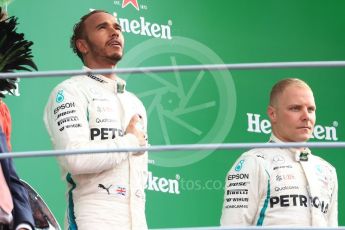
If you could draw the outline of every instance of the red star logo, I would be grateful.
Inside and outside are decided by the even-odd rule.
[[[139,8],[138,1],[136,0],[123,0],[122,7],[123,8],[127,6],[128,4],[132,4],[139,12]]]

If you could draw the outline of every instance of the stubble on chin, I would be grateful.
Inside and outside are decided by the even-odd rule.
[[[110,59],[115,63],[119,62],[122,58],[123,56],[122,52],[121,54],[117,53],[116,53],[112,55],[111,55]]]

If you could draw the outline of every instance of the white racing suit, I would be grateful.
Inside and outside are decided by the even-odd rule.
[[[81,155],[59,156],[58,161],[62,170],[62,176],[67,181],[68,189],[66,196],[68,203],[67,208],[65,229],[93,230],[98,229],[122,229],[147,229],[145,214],[145,196],[144,189],[147,178],[147,154],[124,153],[85,154]],[[124,89],[125,82],[119,78],[116,82],[101,75],[89,75],[72,77],[58,85],[52,92],[45,109],[44,120],[47,129],[55,149],[78,149],[139,147],[139,140],[132,134],[126,134],[125,131],[133,115],[138,114],[142,117],[143,130],[146,134],[147,118],[145,108],[138,98]]]
[[[298,149],[290,149],[277,148],[273,149],[253,149],[243,154],[236,162],[226,176],[224,201],[221,219],[221,226],[228,226],[295,226],[334,227],[338,226],[337,196],[338,190],[338,185],[336,172],[335,168],[322,159],[311,154],[309,149],[304,150],[304,156]],[[272,135],[271,142],[281,142]]]

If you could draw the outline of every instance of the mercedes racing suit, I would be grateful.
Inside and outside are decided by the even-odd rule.
[[[67,182],[68,187],[67,195],[66,229],[77,229],[81,230],[90,229],[147,229],[145,214],[145,196],[144,189],[147,178],[147,153],[139,154],[122,152],[118,153],[87,154],[79,155],[61,156],[57,158],[62,170],[62,176]],[[146,132],[147,118],[145,108],[138,98],[124,89],[126,83],[118,77],[116,81],[100,75],[91,75],[85,76],[76,76],[64,81],[53,90],[45,109],[44,121],[52,142],[55,149],[78,149],[139,147],[139,140],[132,134],[124,133],[133,115],[138,114],[142,117],[143,132]]]
[[[334,227],[338,226],[337,196],[338,190],[338,185],[336,172],[335,168],[322,159],[311,154],[309,149],[305,149],[302,154],[298,149],[290,149],[276,148],[274,149],[253,149],[243,154],[236,162],[226,176],[224,201],[221,219],[221,226],[244,226],[255,225],[259,226],[264,225],[297,226]],[[272,135],[271,142],[282,142]]]

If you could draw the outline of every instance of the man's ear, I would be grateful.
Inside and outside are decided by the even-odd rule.
[[[267,109],[267,114],[271,122],[271,123],[275,123],[277,118],[276,108],[272,107],[274,106],[269,105]]]
[[[80,39],[76,40],[76,48],[83,54],[87,54],[89,49],[88,50],[88,46],[85,40],[83,39]]]

